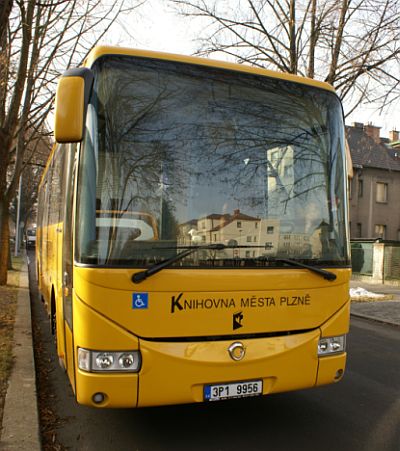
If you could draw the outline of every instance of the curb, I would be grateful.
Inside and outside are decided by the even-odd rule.
[[[17,308],[14,329],[13,346],[14,362],[5,400],[0,448],[5,451],[17,450],[22,451],[41,451],[39,421],[36,392],[36,381],[32,337],[31,311],[27,260],[25,252],[23,252],[23,265],[21,270],[17,300]]]
[[[357,313],[351,313],[351,316],[358,318],[364,319],[382,324],[386,324],[395,327],[400,327],[400,325],[398,322],[394,322],[387,319],[378,318],[378,317],[365,314]]]

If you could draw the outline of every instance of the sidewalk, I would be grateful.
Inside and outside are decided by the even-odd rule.
[[[32,341],[31,314],[27,262],[25,256],[20,278],[20,287],[17,299],[17,311],[14,329],[14,348],[15,362],[10,379],[4,408],[3,427],[1,438],[0,449],[6,451],[41,451],[39,421],[36,394],[35,370]],[[357,281],[351,281],[350,286],[354,288],[360,287],[374,293],[391,294],[394,300],[384,301],[351,303],[351,316],[359,317],[400,326],[400,287],[362,283]]]
[[[36,394],[36,385],[32,338],[30,296],[26,255],[24,255],[24,263],[21,270],[17,303],[16,317],[14,327],[14,343],[13,352],[15,359],[7,391],[4,408],[0,449],[6,451],[16,450],[21,451],[40,451],[41,447],[40,442],[39,421]]]
[[[394,325],[400,326],[400,287],[391,286],[380,284],[370,284],[357,281],[350,281],[350,288],[356,288],[360,287],[377,294],[384,294],[393,296],[393,300],[385,301],[361,302],[352,302],[351,307],[351,315],[354,316],[369,319]]]

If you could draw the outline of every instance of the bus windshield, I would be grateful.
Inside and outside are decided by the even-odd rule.
[[[155,59],[112,55],[100,58],[94,65],[95,80],[88,109],[85,136],[81,150],[78,184],[75,260],[82,264],[147,268],[194,246],[200,248],[172,264],[181,267],[264,267],[283,257],[317,265],[348,266],[346,186],[343,120],[340,102],[334,93],[302,84],[249,73]],[[225,246],[206,246],[219,243]]]

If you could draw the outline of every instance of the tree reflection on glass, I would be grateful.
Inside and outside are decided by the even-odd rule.
[[[116,264],[127,259],[133,264],[142,265],[164,258],[166,254],[153,249],[162,247],[173,253],[176,245],[195,245],[219,242],[247,246],[248,251],[225,250],[192,254],[183,263],[196,266],[203,259],[219,260],[230,265],[234,259],[245,259],[258,265],[257,258],[268,255],[278,255],[346,262],[343,157],[342,115],[339,101],[332,93],[298,84],[270,78],[172,62],[113,56],[102,59],[95,64],[96,81],[91,103],[96,114],[89,115],[87,136],[84,148],[84,158],[95,163],[81,167],[92,168],[92,174],[81,179],[80,209],[86,212],[92,208],[92,217],[103,215],[114,218],[114,226],[99,227],[98,221],[93,234],[81,230],[81,249],[90,249],[86,242],[94,240],[96,251],[90,255],[102,263]],[[147,215],[144,222],[154,228],[152,237],[140,230],[133,239],[127,237],[119,220],[130,216],[132,227],[140,229],[139,215]],[[134,242],[132,251],[123,253],[129,241]],[[95,188],[90,188],[90,179],[95,179]]]

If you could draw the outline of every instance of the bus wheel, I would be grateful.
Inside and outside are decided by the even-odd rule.
[[[50,322],[51,332],[54,337],[54,338],[56,342],[57,337],[57,333],[56,314],[56,308],[55,301],[54,292],[52,292],[51,302],[50,315]]]

